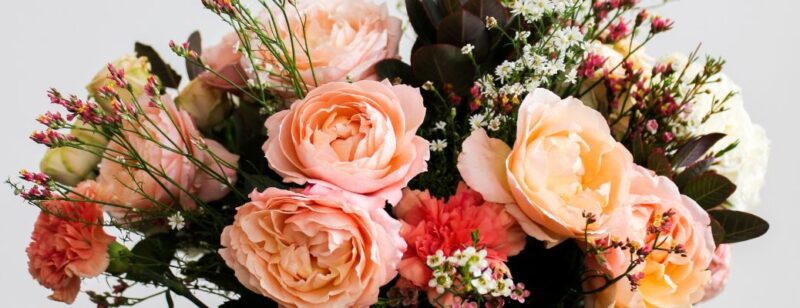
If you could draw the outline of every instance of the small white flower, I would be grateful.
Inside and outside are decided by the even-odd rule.
[[[462,250],[458,249],[453,254],[448,260],[449,262],[454,264],[460,267],[466,265],[467,262],[469,258],[469,255],[465,254]]]
[[[435,89],[434,86],[433,82],[429,81],[427,81],[422,85],[422,89],[428,91],[433,91]]]
[[[491,29],[497,27],[498,23],[498,22],[495,17],[491,16],[487,16],[486,19],[486,27],[487,29]]]
[[[488,125],[488,129],[492,131],[498,131],[501,127],[501,119],[500,117],[496,117],[491,120]]]
[[[446,273],[442,271],[434,271],[433,275],[431,279],[427,285],[431,288],[435,288],[438,294],[443,294],[446,290],[446,289],[451,287],[453,282],[450,276]]]
[[[491,270],[487,269],[483,274],[472,280],[471,283],[478,293],[484,295],[495,289],[498,283],[493,279]]]
[[[476,130],[481,128],[487,125],[485,121],[485,116],[482,114],[476,114],[472,116],[471,116],[469,120],[470,125],[472,130]]]
[[[427,261],[426,264],[431,268],[435,268],[440,266],[444,263],[445,259],[444,254],[442,250],[437,250],[435,254],[427,257]]]
[[[507,278],[505,279],[501,279],[496,281],[496,288],[491,292],[492,296],[497,297],[509,297],[513,291],[514,285],[513,280]]]
[[[472,54],[472,53],[475,48],[475,46],[471,44],[465,44],[467,45],[463,46],[461,50],[462,54],[467,55]]]
[[[572,68],[565,76],[565,83],[571,84],[575,84],[577,81],[577,70],[576,68]]]
[[[438,130],[445,131],[446,125],[447,125],[446,122],[442,121],[440,121],[436,123],[435,124],[434,130]]]
[[[432,141],[429,147],[431,151],[436,152],[440,152],[444,150],[448,145],[447,141],[442,139]]]
[[[515,35],[515,40],[518,41],[524,41],[528,39],[530,37],[531,33],[528,31],[517,31]]]
[[[168,223],[171,228],[175,230],[182,230],[185,226],[185,221],[182,215],[178,212],[168,218]]]

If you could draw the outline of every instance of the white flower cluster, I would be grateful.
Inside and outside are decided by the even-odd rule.
[[[505,115],[497,115],[490,111],[485,114],[475,114],[470,117],[469,122],[472,131],[480,129],[485,127],[491,131],[499,131],[501,128],[503,123],[507,122],[510,118]]]
[[[554,22],[552,32],[547,34],[547,38],[533,44],[528,43],[528,39],[532,34],[528,31],[517,31],[514,35],[513,42],[521,55],[518,59],[511,61],[507,60],[496,67],[494,73],[483,76],[477,83],[483,96],[492,99],[503,96],[520,96],[541,86],[547,85],[560,76],[564,82],[573,83],[577,81],[577,68],[580,63],[585,51],[586,42],[584,33],[577,26],[561,26],[561,22]],[[523,16],[526,22],[531,23],[538,21],[543,16],[561,14],[573,9],[578,9],[574,1],[566,0],[559,1],[545,0],[517,0],[508,5],[512,13]]]
[[[728,199],[735,210],[752,211],[760,204],[760,192],[764,184],[769,154],[769,148],[770,142],[764,129],[753,122],[744,106],[744,101],[740,93],[741,89],[726,75],[720,74],[711,79],[720,81],[705,85],[703,91],[695,98],[685,114],[688,125],[683,131],[695,134],[723,133],[727,135],[710,150],[716,153],[723,150],[735,142],[737,147],[720,157],[714,169],[732,181],[738,186],[736,192]],[[672,63],[674,69],[683,69],[687,64],[687,58],[682,55],[671,55],[660,61],[664,63]],[[724,103],[725,110],[707,117],[715,101],[721,100],[730,93],[736,93]],[[702,71],[702,64],[692,63],[686,70],[684,80],[691,80]],[[681,91],[686,93],[691,85],[681,85]]]
[[[547,15],[563,13],[569,8],[575,6],[578,1],[574,0],[516,0],[509,3],[509,8],[514,15],[521,15],[527,23],[532,23],[537,22]]]
[[[485,249],[478,250],[471,246],[461,250],[456,250],[452,256],[445,256],[443,251],[439,250],[433,255],[427,256],[427,265],[433,272],[432,277],[428,284],[430,288],[436,289],[437,293],[442,294],[451,290],[456,286],[463,287],[457,292],[473,292],[480,296],[507,297],[511,296],[517,287],[507,274],[501,271],[495,271],[487,258],[487,253]]]

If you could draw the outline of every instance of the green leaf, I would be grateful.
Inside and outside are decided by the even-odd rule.
[[[376,64],[375,68],[377,74],[380,79],[388,79],[394,82],[394,79],[399,78],[402,83],[407,85],[418,86],[419,82],[415,79],[410,65],[397,59],[386,59]]]
[[[769,224],[761,218],[752,214],[744,212],[729,210],[714,210],[709,212],[710,216],[718,222],[725,231],[724,237],[718,244],[730,244],[745,241],[759,237],[765,234],[769,229]]]
[[[438,43],[453,45],[460,48],[468,44],[472,44],[475,48],[473,54],[479,64],[487,55],[489,51],[489,37],[483,21],[478,17],[466,10],[461,11],[451,14],[444,18],[439,25],[437,33]]]
[[[181,81],[181,76],[165,62],[155,50],[151,46],[136,42],[135,45],[135,51],[139,57],[146,57],[149,61],[151,65],[151,72],[158,77],[164,87],[177,89]]]
[[[413,73],[420,82],[432,81],[441,89],[444,85],[448,84],[452,85],[456,93],[461,94],[467,93],[473,84],[475,72],[475,68],[469,58],[461,53],[461,48],[451,45],[439,44],[420,47],[414,54],[411,60]]]
[[[201,35],[199,31],[194,31],[189,37],[188,41],[189,45],[189,49],[197,53],[198,57],[202,52],[202,39]],[[202,67],[192,62],[187,59],[186,64],[187,75],[189,80],[193,80],[198,76],[205,71]]]
[[[685,167],[695,162],[708,152],[710,148],[725,136],[725,134],[719,133],[713,133],[707,135],[701,136],[691,140],[678,149],[678,150],[673,157],[672,163],[676,168]]]
[[[647,167],[655,172],[659,175],[668,177],[672,179],[672,167],[668,159],[665,154],[661,151],[653,151],[649,156],[647,162]]]
[[[714,172],[707,172],[689,181],[682,193],[694,199],[699,205],[705,209],[711,209],[725,202],[736,190],[736,185],[725,177]]]
[[[153,280],[139,271],[141,270],[148,271],[155,273],[163,273],[169,270],[169,264],[175,255],[176,249],[176,239],[170,234],[161,234],[151,235],[138,242],[131,251],[131,265],[126,277],[129,279],[142,282],[150,282]]]
[[[682,172],[675,177],[674,181],[677,186],[683,191],[688,183],[692,180],[706,172],[710,168],[714,161],[714,158],[707,158],[696,162],[690,165]]]

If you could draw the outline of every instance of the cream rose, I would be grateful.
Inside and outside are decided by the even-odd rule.
[[[366,307],[377,302],[380,287],[390,282],[397,274],[397,266],[407,245],[400,236],[400,223],[392,218],[382,209],[373,210],[384,205],[378,200],[318,186],[307,189],[303,194],[271,188],[262,193],[255,192],[250,196],[252,201],[238,208],[233,225],[226,227],[222,234],[220,254],[242,284],[250,290],[268,297],[286,307]]]
[[[271,168],[283,177],[285,182],[300,184],[311,183],[340,188],[351,192],[379,197],[395,203],[402,197],[401,191],[413,177],[426,170],[429,156],[428,142],[415,134],[425,118],[423,99],[418,89],[401,85],[393,86],[389,82],[361,81],[354,83],[334,82],[322,86],[310,92],[305,99],[295,102],[290,109],[279,112],[267,119],[268,138],[263,148]]]
[[[605,58],[606,60],[593,77],[589,79],[585,82],[581,91],[586,91],[603,77],[606,71],[609,79],[620,79],[625,78],[625,70],[621,64],[624,61],[631,63],[634,70],[641,70],[645,76],[650,76],[653,66],[654,60],[645,53],[642,48],[633,53],[630,53],[637,47],[636,43],[632,44],[629,37],[612,44],[603,44],[595,41],[590,48],[591,52]],[[596,109],[601,107],[608,106],[612,103],[608,99],[609,92],[605,84],[600,83],[579,99],[586,105]],[[627,95],[628,102],[617,102],[617,107],[609,109],[611,113],[609,116],[612,121],[617,118],[622,112],[627,110],[632,107],[633,103],[632,99]],[[626,118],[619,121],[612,129],[615,136],[623,135],[627,128],[629,119]]]
[[[110,63],[117,69],[121,69],[125,71],[125,79],[133,91],[121,90],[118,93],[122,102],[132,102],[134,98],[138,98],[144,94],[144,88],[150,75],[150,63],[146,57],[139,57],[132,55],[125,55]],[[111,88],[115,88],[115,82],[109,79],[109,72],[107,67],[103,67],[94,77],[90,83],[86,88],[90,95],[107,111],[113,111],[112,101],[103,97],[100,93],[99,89],[106,86]]]
[[[607,123],[599,113],[573,98],[563,99],[546,89],[537,89],[525,98],[519,110],[516,141],[513,149],[499,140],[489,138],[484,130],[478,130],[465,140],[462,153],[458,161],[458,168],[468,185],[483,195],[487,201],[508,204],[507,209],[520,223],[528,234],[540,240],[555,244],[572,237],[583,235],[586,223],[583,213],[591,213],[598,216],[598,222],[590,226],[589,234],[603,233],[616,221],[620,211],[625,205],[630,184],[629,175],[632,165],[632,155],[611,137]]]
[[[401,32],[401,21],[397,18],[390,16],[386,3],[379,4],[371,0],[299,0],[294,2],[298,12],[294,12],[294,8],[289,7],[288,20],[281,17],[276,22],[280,39],[288,45],[294,40],[297,53],[294,64],[302,79],[310,88],[335,81],[356,81],[376,78],[374,66],[379,61],[397,56]],[[267,71],[272,84],[280,92],[291,92],[291,85],[282,67],[271,53],[265,48],[254,48],[263,51],[257,54],[258,65]],[[270,15],[263,12],[262,17],[264,24],[270,24]],[[305,56],[300,50],[308,49],[309,56]],[[260,40],[253,40],[254,47],[261,44]],[[300,19],[305,19],[305,29]],[[245,58],[245,65],[252,65]],[[290,32],[296,37],[291,38]]]

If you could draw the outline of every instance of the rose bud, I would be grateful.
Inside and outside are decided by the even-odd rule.
[[[80,149],[72,147],[63,147],[53,148],[48,150],[40,163],[40,170],[58,182],[67,185],[74,186],[86,179],[95,171],[101,159],[100,154],[108,141],[103,135],[90,131],[92,128],[86,124],[76,123],[70,134],[78,139],[77,140],[85,145]]]
[[[232,104],[223,90],[212,87],[196,78],[186,86],[175,100],[176,105],[182,110],[186,111],[192,118],[198,128],[203,129],[214,127],[224,121],[231,111]]]
[[[121,101],[128,103],[132,103],[134,98],[137,99],[145,93],[144,89],[148,81],[150,74],[150,63],[146,57],[138,57],[131,55],[126,55],[110,63],[115,69],[124,71],[125,81],[131,86],[132,92],[125,89],[116,89]],[[113,111],[112,105],[113,99],[100,93],[100,89],[104,87],[115,88],[117,84],[109,78],[109,71],[107,67],[103,67],[94,77],[87,87],[89,94],[107,111]]]

